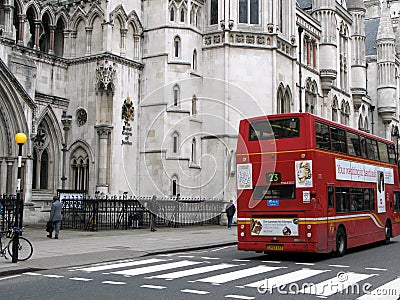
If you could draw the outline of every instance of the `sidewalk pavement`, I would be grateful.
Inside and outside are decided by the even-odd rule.
[[[46,238],[45,224],[25,225],[23,235],[30,240],[34,248],[33,256],[27,261],[12,263],[10,258],[6,260],[0,256],[0,276],[11,275],[29,271],[76,266],[106,261],[136,258],[149,254],[176,252],[237,244],[237,231],[235,226],[229,231],[226,226],[211,225],[191,227],[168,228],[157,228],[157,232],[150,232],[150,229],[108,230],[94,232],[73,230],[61,230],[59,240]]]

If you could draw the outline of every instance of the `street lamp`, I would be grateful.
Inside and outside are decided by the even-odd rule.
[[[20,210],[23,209],[23,204],[20,208],[21,192],[21,175],[22,153],[22,147],[25,143],[28,137],[23,133],[17,133],[14,138],[16,143],[18,144],[18,168],[17,179],[16,200],[15,211],[14,228],[19,227],[19,222]],[[15,263],[18,261],[18,251],[19,237],[20,231],[16,230],[13,235],[12,254],[12,262]]]

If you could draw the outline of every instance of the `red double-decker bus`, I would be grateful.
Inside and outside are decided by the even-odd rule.
[[[346,249],[378,241],[389,243],[391,238],[400,234],[400,193],[396,149],[393,142],[307,113],[295,113],[265,116],[242,120],[240,124],[236,156],[237,168],[237,191],[238,249],[269,253],[277,251],[327,253],[336,252],[339,256],[344,255]]]

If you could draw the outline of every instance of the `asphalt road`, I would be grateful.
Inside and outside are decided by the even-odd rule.
[[[149,256],[128,260],[95,264],[71,268],[53,269],[0,278],[0,299],[161,299],[292,299],[295,293],[297,299],[356,299],[363,296],[362,300],[375,299],[400,299],[400,261],[398,257],[400,250],[400,238],[395,238],[390,245],[371,245],[353,250],[339,258],[326,255],[316,255],[282,254],[273,256],[239,251],[233,246],[186,252]],[[372,292],[376,295],[367,295]]]

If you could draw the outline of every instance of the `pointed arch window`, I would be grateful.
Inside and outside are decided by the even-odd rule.
[[[178,178],[175,174],[173,177],[172,175],[171,182],[171,188],[172,196],[177,196],[179,193],[179,183]]]
[[[316,114],[317,90],[316,82],[315,81],[311,81],[311,78],[308,78],[307,81],[306,85],[305,102],[305,111],[314,114]]]
[[[185,10],[182,8],[180,12],[180,20],[181,22],[185,22]]]
[[[172,23],[175,19],[175,12],[174,7],[171,7],[170,10],[170,20]]]
[[[278,89],[277,98],[277,113],[286,113],[290,112],[290,108],[291,96],[290,90],[288,88],[285,90],[282,84],[281,84]]]
[[[178,85],[175,85],[173,88],[173,106],[177,107],[179,105],[180,99],[180,89]]]
[[[71,181],[71,188],[78,190],[88,190],[89,184],[89,159],[86,151],[82,147],[78,147],[73,153],[71,157],[70,167],[71,177],[70,175]]]
[[[341,104],[341,123],[345,125],[349,125],[350,108],[348,103],[343,100]]]
[[[192,115],[196,115],[197,113],[197,99],[196,95],[193,95],[192,100]]]
[[[179,151],[179,134],[178,132],[174,132],[172,136],[172,142],[173,142],[172,146],[172,150],[173,154],[177,155]]]
[[[194,138],[192,139],[191,152],[191,161],[194,163],[196,163],[196,138]]]
[[[39,190],[45,190],[49,189],[49,174],[50,168],[49,151],[49,147],[51,140],[48,135],[48,130],[46,125],[46,121],[42,121],[38,126],[37,133],[34,140],[33,157],[32,155],[33,163],[33,168],[32,185],[32,189]]]
[[[338,122],[338,102],[336,96],[333,101],[332,108],[332,121]]]
[[[358,129],[360,130],[364,130],[363,121],[363,119],[361,115],[359,116],[358,125]]]
[[[192,62],[192,66],[193,70],[197,70],[197,52],[195,48],[193,52]]]
[[[180,37],[176,36],[174,39],[174,56],[175,58],[179,58],[181,54],[181,41]]]
[[[48,180],[49,162],[49,158],[47,150],[45,149],[42,153],[40,163],[40,189],[48,189]]]

